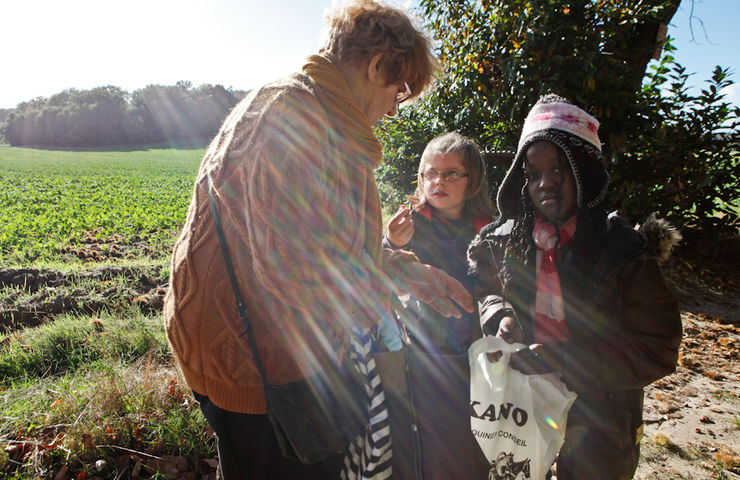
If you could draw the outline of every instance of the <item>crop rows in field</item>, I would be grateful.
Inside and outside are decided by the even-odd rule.
[[[156,257],[166,255],[176,234],[182,225],[192,193],[192,185],[204,150],[148,149],[125,151],[65,151],[19,148],[0,146],[0,266],[23,264],[28,262],[58,260],[62,257],[100,260],[109,257],[137,256]]]

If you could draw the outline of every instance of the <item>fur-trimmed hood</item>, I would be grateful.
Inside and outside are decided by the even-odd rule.
[[[682,239],[680,231],[665,220],[657,217],[655,213],[651,213],[643,224],[639,224],[634,228],[645,238],[647,254],[652,258],[654,258],[661,264],[666,262],[670,257],[673,251],[678,245]]]

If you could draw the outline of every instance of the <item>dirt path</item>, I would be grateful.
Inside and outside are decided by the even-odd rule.
[[[681,305],[684,334],[677,372],[647,387],[644,413],[645,427],[642,445],[642,459],[635,478],[639,480],[698,479],[740,479],[740,287],[737,271],[732,268],[713,270],[699,270],[685,265],[668,272],[670,282],[675,290]]]
[[[115,312],[129,307],[133,304],[138,306],[143,313],[153,313],[161,311],[166,285],[162,279],[162,267],[153,266],[141,267],[129,267],[108,266],[72,273],[66,273],[54,270],[29,268],[7,269],[0,269],[0,289],[4,290],[0,298],[0,333],[38,325],[61,314],[70,313],[91,315],[104,311]]]

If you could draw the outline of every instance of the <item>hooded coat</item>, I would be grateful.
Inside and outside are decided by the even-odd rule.
[[[622,218],[612,214],[608,219],[608,227],[595,251],[600,253],[586,263],[572,245],[564,246],[558,267],[565,309],[565,322],[572,338],[560,348],[563,380],[578,396],[569,413],[565,442],[558,461],[558,478],[569,479],[595,478],[606,479],[630,479],[639,461],[639,444],[642,434],[643,387],[674,371],[682,333],[681,321],[677,303],[664,280],[657,260],[665,259],[680,237],[667,223],[651,218],[636,231]],[[468,253],[470,272],[473,277],[484,331],[495,333],[501,317],[515,313],[525,333],[525,343],[532,343],[533,307],[536,290],[536,276],[533,263],[512,265],[512,275],[518,279],[510,286],[508,298],[502,298],[499,271],[508,235],[509,222],[498,228],[486,227],[472,242]]]

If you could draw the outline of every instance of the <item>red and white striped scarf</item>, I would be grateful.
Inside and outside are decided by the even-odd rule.
[[[556,262],[559,258],[561,249],[572,242],[576,228],[576,214],[567,220],[560,228],[545,219],[540,213],[536,211],[533,232],[534,242],[538,248],[536,265],[537,271],[537,288],[535,304],[534,342],[543,344],[554,343],[568,340],[570,336],[565,320],[564,306]],[[558,244],[558,230],[560,239]]]

